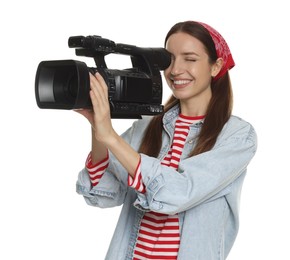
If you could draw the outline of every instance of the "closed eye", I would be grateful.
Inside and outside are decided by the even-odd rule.
[[[198,60],[196,59],[187,59],[189,58],[185,59],[186,61],[195,62]]]

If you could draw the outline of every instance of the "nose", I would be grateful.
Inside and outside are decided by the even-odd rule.
[[[174,77],[175,76],[182,74],[184,70],[181,65],[180,62],[176,61],[178,60],[173,60],[170,67],[171,68],[170,71],[170,76]]]

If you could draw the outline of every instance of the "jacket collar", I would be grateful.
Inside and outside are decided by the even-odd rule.
[[[180,106],[181,105],[177,104],[166,112],[163,117],[163,122],[164,126],[168,126],[170,125],[174,130],[176,120],[178,117],[180,113]],[[197,127],[201,127],[203,124],[204,120],[202,120],[202,121],[192,126]]]

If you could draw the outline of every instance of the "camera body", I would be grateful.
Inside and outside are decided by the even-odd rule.
[[[143,48],[131,45],[123,44],[117,44],[110,40],[97,36],[71,36],[68,41],[69,48],[75,48],[75,52],[77,56],[93,57],[97,68],[88,68],[84,62],[73,60],[41,61],[38,67],[35,82],[35,92],[37,104],[39,108],[55,109],[68,109],[91,108],[92,106],[89,94],[90,86],[89,72],[94,73],[97,71],[102,75],[107,84],[109,100],[112,118],[141,118],[142,115],[155,115],[163,112],[162,99],[162,80],[160,71],[166,69],[170,64],[171,60],[171,56],[169,52],[163,48]],[[127,55],[131,57],[132,68],[122,70],[108,69],[105,61],[105,56],[112,53]]]

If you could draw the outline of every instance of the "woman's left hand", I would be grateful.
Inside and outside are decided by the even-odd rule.
[[[93,116],[94,118],[93,123],[93,127],[95,139],[105,147],[111,151],[118,160],[124,167],[133,178],[135,174],[137,167],[140,161],[140,155],[125,141],[116,133],[112,126],[110,111],[110,107],[108,97],[108,89],[107,85],[102,76],[98,72],[94,75],[90,74],[90,82],[91,88],[90,95],[93,106]]]
[[[109,101],[108,96],[108,88],[106,83],[102,76],[98,72],[94,75],[90,74],[90,88],[91,86],[90,97],[92,102],[94,114],[93,127],[95,134],[95,138],[100,142],[104,143],[108,142],[113,136],[117,135],[112,126]]]

